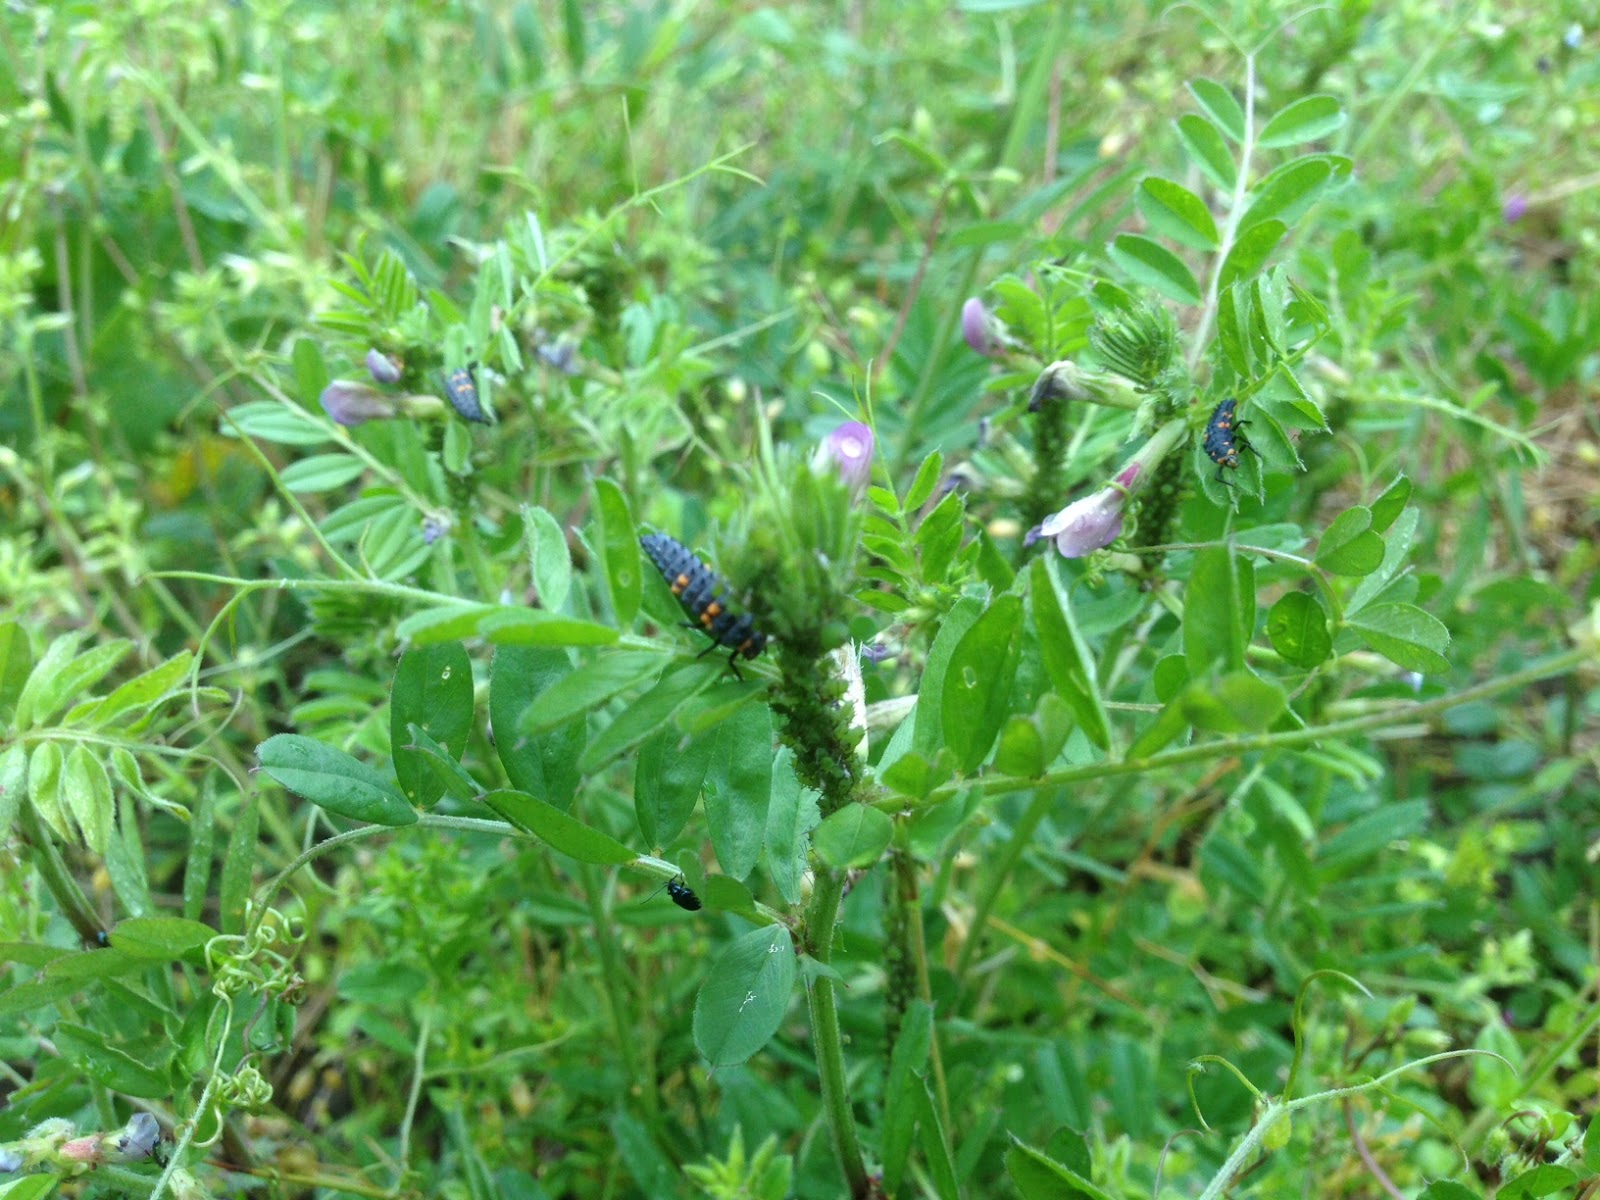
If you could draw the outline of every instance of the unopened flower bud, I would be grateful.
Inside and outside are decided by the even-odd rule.
[[[380,384],[394,384],[400,380],[402,372],[399,360],[373,347],[366,353],[365,364],[373,380]]]
[[[984,356],[993,356],[1001,347],[995,332],[992,318],[983,302],[975,296],[965,301],[961,310],[961,327],[963,337],[971,349]]]

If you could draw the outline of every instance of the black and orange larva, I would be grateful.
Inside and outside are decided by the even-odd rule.
[[[1224,469],[1237,469],[1239,465],[1239,451],[1244,450],[1257,453],[1241,431],[1248,422],[1234,422],[1236,402],[1230,398],[1218,404],[1210,416],[1205,431],[1202,445],[1205,453],[1217,466],[1216,481],[1230,487],[1235,486],[1223,476]]]
[[[736,615],[728,609],[725,585],[721,578],[681,543],[667,534],[647,534],[640,539],[641,546],[692,620],[689,627],[701,629],[715,640],[702,655],[721,645],[730,649],[729,664],[736,677],[743,679],[735,661],[740,655],[753,660],[763,652],[767,639],[765,634],[755,629],[753,619],[747,614]]]

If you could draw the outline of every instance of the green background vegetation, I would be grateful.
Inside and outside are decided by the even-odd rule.
[[[1595,1195],[1600,709],[1597,686],[1600,44],[1587,5],[1241,4],[1229,9],[1089,4],[254,3],[9,4],[0,19],[0,1149],[38,1173],[0,1176],[0,1194],[558,1197],[1112,1196],[1527,1197]],[[648,527],[711,554],[777,642],[736,681],[698,648],[634,540]],[[1109,554],[1064,561],[1023,531],[1101,486],[1167,421],[1181,439]],[[331,379],[366,380],[370,347],[403,360],[388,395],[445,395],[442,372],[471,365],[494,424],[405,417],[336,428],[317,405]],[[840,420],[871,417],[878,488],[853,499],[806,458]],[[855,767],[843,738],[853,710],[824,653],[847,633],[886,652],[862,672],[876,724]],[[1219,486],[1195,436],[1221,398],[1237,394],[1261,454]],[[142,1109],[169,1131],[166,1165],[110,1146],[74,1181],[64,1136],[114,1133]],[[1027,412],[1041,370],[1062,359],[1140,383],[1092,386]],[[1006,349],[985,358],[962,337],[961,307],[975,295],[1005,324]],[[658,890],[681,870],[707,904],[689,914]]]

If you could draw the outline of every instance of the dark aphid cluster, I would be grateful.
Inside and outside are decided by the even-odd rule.
[[[730,649],[729,664],[736,676],[742,679],[735,660],[740,656],[753,659],[763,653],[767,636],[754,628],[753,619],[747,614],[736,615],[728,609],[725,585],[720,577],[677,540],[659,532],[641,537],[641,546],[693,621],[689,627],[700,628],[715,640],[703,654],[720,645]]]
[[[677,879],[671,880],[666,884],[666,889],[671,900],[679,907],[688,911],[700,911],[703,903],[682,877]]]
[[[1249,422],[1235,422],[1235,401],[1231,399],[1220,402],[1210,416],[1204,433],[1203,446],[1204,452],[1217,466],[1216,481],[1230,487],[1235,486],[1223,476],[1224,469],[1238,469],[1240,450],[1257,453],[1241,431]]]

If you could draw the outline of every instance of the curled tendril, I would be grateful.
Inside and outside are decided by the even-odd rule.
[[[254,1066],[242,1066],[238,1071],[219,1082],[218,1099],[229,1108],[261,1109],[271,1101],[273,1093],[272,1086]]]

